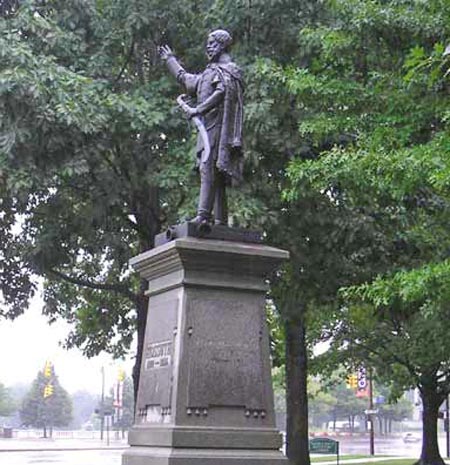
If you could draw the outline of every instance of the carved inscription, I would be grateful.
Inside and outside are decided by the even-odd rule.
[[[263,315],[258,304],[250,299],[234,298],[225,299],[193,299],[189,306],[188,325],[193,328],[192,335],[189,339],[189,379],[187,390],[189,406],[199,405],[225,407],[244,407],[252,409],[265,409],[262,376],[263,366],[260,337],[263,321]]]
[[[171,407],[173,358],[173,354],[176,336],[176,332],[178,308],[178,298],[172,299],[158,297],[150,299],[148,321],[146,331],[137,403],[137,418],[140,423],[149,422],[165,422],[169,416],[163,414]]]
[[[159,343],[151,343],[147,345],[147,348],[145,362],[145,370],[157,369],[169,366],[171,363],[172,341],[167,341]]]

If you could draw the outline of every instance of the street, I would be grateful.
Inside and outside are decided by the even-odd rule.
[[[90,450],[34,451],[21,452],[17,451],[13,452],[0,452],[0,463],[3,465],[19,465],[38,464],[61,465],[121,465],[121,455],[124,450]]]
[[[422,442],[420,441],[413,443],[404,443],[402,437],[375,437],[374,446],[375,444],[375,455],[403,456],[408,457],[419,457],[420,455]],[[341,454],[369,454],[369,436],[365,437],[343,437],[337,438],[340,443],[340,448]],[[439,445],[441,454],[445,459],[446,451],[446,443],[445,438],[442,434],[439,438]],[[416,434],[420,437],[421,433]]]
[[[421,442],[405,444],[401,437],[390,438],[376,437],[374,442],[375,448],[375,455],[406,456],[419,457],[421,449]],[[369,454],[369,437],[359,438],[354,437],[350,438],[337,438],[340,443],[340,448],[341,454]],[[444,439],[440,443],[440,447],[441,453],[445,454],[446,449]]]
[[[126,447],[126,440],[113,440],[108,447],[105,441],[84,439],[65,439],[47,440],[43,439],[27,440],[15,438],[11,439],[0,439],[0,465],[25,465],[38,464],[61,465],[121,465],[121,456]],[[419,457],[421,447],[421,443],[404,444],[400,437],[390,438],[383,438],[375,437],[375,451],[376,455]],[[354,454],[369,454],[368,438],[354,437],[339,437],[341,455]],[[440,448],[442,455],[445,455],[446,448],[443,436],[440,441]]]

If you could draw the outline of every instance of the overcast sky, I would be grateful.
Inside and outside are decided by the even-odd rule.
[[[60,320],[50,326],[41,313],[42,303],[38,298],[33,300],[32,304],[27,312],[13,321],[0,319],[0,382],[7,386],[19,383],[31,383],[35,378],[39,370],[43,369],[46,360],[50,360],[54,365],[61,384],[68,392],[72,393],[79,390],[87,390],[91,392],[100,394],[102,384],[101,367],[105,366],[105,377],[106,393],[113,384],[118,374],[119,367],[125,369],[127,376],[131,376],[132,360],[114,361],[107,353],[91,359],[85,358],[78,349],[65,350],[61,348],[59,344],[69,332],[70,326]]]

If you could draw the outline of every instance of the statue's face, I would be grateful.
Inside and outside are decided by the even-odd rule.
[[[223,48],[222,49],[222,44],[215,39],[213,35],[209,35],[207,40],[206,47],[206,54],[208,58],[209,61],[212,62],[216,61],[220,56],[222,52]]]

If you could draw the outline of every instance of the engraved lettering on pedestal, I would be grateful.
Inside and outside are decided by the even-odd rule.
[[[144,373],[147,378],[147,385],[153,390],[147,394],[147,398],[160,402],[153,404],[145,404],[145,414],[141,416],[141,421],[147,423],[166,423],[170,422],[171,415],[170,402],[171,387],[172,381],[171,377],[172,351],[173,343],[170,339],[169,341],[156,342],[147,344],[144,353]]]
[[[169,423],[171,419],[171,404],[173,373],[173,353],[177,332],[178,298],[165,301],[154,302],[150,300],[149,309],[149,324],[146,331],[142,365],[137,405],[137,423]]]
[[[164,341],[166,342],[148,344],[147,347],[144,369],[146,370],[157,369],[169,366],[171,362],[172,341]]]
[[[260,335],[263,322],[259,307],[250,301],[246,302],[236,298],[223,300],[209,299],[192,299],[189,310],[187,326],[196,329],[188,340],[189,364],[189,381],[187,386],[187,396],[189,409],[195,417],[195,406],[210,406],[236,408],[241,406],[243,414],[247,409],[265,411],[262,377],[262,356]]]

